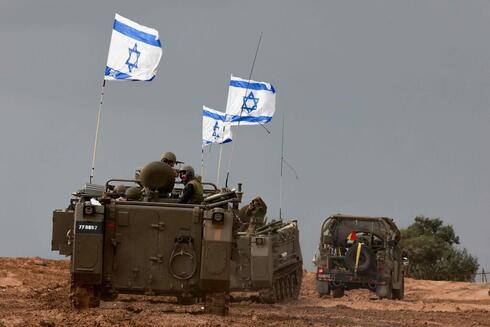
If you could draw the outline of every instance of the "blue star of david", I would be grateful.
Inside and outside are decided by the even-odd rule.
[[[134,46],[131,50],[131,48],[128,48],[129,52],[129,56],[126,62],[124,63],[128,66],[129,72],[132,72],[133,67],[134,68],[138,68],[138,62],[141,52],[137,50],[137,44],[136,42]]]
[[[246,110],[249,113],[255,110],[257,110],[257,106],[259,99],[260,98],[255,98],[253,92],[251,91],[248,96],[244,96],[243,99],[243,103],[241,108],[242,110]]]
[[[218,124],[217,120],[213,128],[213,132],[212,136],[216,139],[219,137],[219,133],[217,133],[218,128],[219,130]]]

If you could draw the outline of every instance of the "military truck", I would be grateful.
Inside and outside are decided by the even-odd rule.
[[[319,248],[315,256],[314,262],[317,268],[316,275],[316,289],[319,296],[331,295],[335,298],[343,296],[346,289],[365,288],[374,291],[379,298],[404,299],[404,269],[402,251],[399,245],[400,241],[400,232],[391,218],[381,217],[362,217],[337,214],[326,219],[323,223],[321,229]]]
[[[221,189],[210,183],[203,183],[205,199],[202,204],[178,204],[175,196],[175,173],[171,167],[161,162],[153,162],[144,166],[137,179],[109,179],[104,186],[89,184],[74,194],[67,209],[56,209],[53,214],[52,250],[70,256],[71,287],[70,298],[72,305],[77,308],[99,306],[100,300],[107,301],[115,300],[118,293],[174,296],[183,304],[195,303],[198,299],[204,299],[206,312],[224,314],[228,313],[229,291],[257,291],[274,294],[268,299],[276,301],[296,296],[301,282],[300,269],[302,262],[296,222],[276,222],[253,234],[239,232],[238,208],[242,198],[241,183],[237,190]]]

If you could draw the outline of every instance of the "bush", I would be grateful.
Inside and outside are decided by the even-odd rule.
[[[459,238],[455,233],[452,225],[444,225],[442,220],[438,218],[429,218],[422,216],[417,216],[413,224],[406,228],[401,230],[402,238],[402,247],[409,253],[409,275],[415,278],[421,279],[440,280],[463,281],[474,281],[475,275],[479,266],[477,258],[468,253],[466,249],[461,249],[456,246],[459,244]]]

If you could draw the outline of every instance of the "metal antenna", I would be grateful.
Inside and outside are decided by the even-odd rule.
[[[284,157],[284,141],[285,119],[285,112],[283,111],[282,131],[281,142],[281,159],[280,176],[280,180],[279,201],[279,218],[282,219],[282,208],[283,186],[283,169],[284,165],[291,169],[294,174],[296,179],[300,179],[296,171],[292,165],[288,163],[288,162]]]
[[[92,184],[94,178],[95,168],[96,152],[98,140],[98,137],[99,129],[101,112],[103,101],[105,86],[106,82],[105,78],[104,78],[102,86],[100,100],[98,112],[97,117],[96,133],[95,138],[93,150],[93,157],[92,162],[91,171],[89,179],[89,183]]]
[[[282,128],[281,143],[281,155],[280,176],[280,180],[279,201],[279,219],[282,219],[282,199],[283,179],[283,172],[284,152],[284,132],[285,118],[285,114],[283,110]]]

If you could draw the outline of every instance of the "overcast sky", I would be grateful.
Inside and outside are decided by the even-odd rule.
[[[319,238],[319,228],[324,218],[335,213],[393,217],[400,228],[408,226],[416,215],[436,216],[453,225],[462,245],[475,255],[486,269],[490,269],[490,48],[490,3],[486,1],[282,1],[33,1],[19,0],[0,3],[0,93],[1,201],[0,256],[37,256],[59,258],[50,251],[52,209],[66,207],[70,194],[89,180],[98,101],[115,12],[140,23],[159,30],[164,53],[154,82],[108,82],[103,107],[95,179],[99,184],[112,177],[131,178],[136,168],[159,158],[161,151],[174,151],[178,158],[199,169],[201,152],[201,105],[224,111],[230,73],[247,79],[260,32],[264,34],[252,79],[273,83],[277,91],[277,111],[268,127],[270,135],[260,126],[241,126],[235,140],[230,183],[244,182],[245,200],[261,194],[268,204],[270,219],[279,213],[279,181],[282,117],[285,113],[285,156],[299,174],[298,181],[290,170],[285,169],[283,215],[300,220],[302,250],[308,269]],[[218,147],[206,150],[205,178],[216,181]],[[231,144],[224,148],[224,167],[228,166]]]

